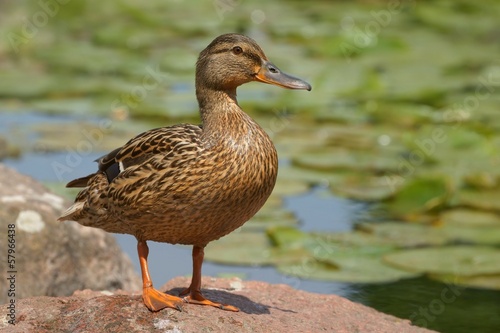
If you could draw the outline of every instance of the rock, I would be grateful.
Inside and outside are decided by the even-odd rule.
[[[380,313],[375,310],[335,295],[316,294],[296,290],[286,285],[276,285],[255,281],[242,281],[238,278],[228,279],[218,279],[206,277],[202,280],[204,294],[214,300],[234,305],[240,308],[240,312],[236,313],[199,305],[185,304],[182,311],[167,309],[154,313],[150,312],[142,303],[140,294],[119,291],[111,293],[86,290],[82,292],[76,292],[72,297],[38,297],[18,300],[16,311],[17,322],[15,326],[0,322],[0,329],[8,329],[10,333],[35,332],[164,332],[174,333],[205,332],[349,332],[417,333],[432,332],[426,329],[413,326],[408,321]],[[189,278],[179,277],[170,281],[160,289],[176,294],[189,284]],[[0,306],[0,317],[5,318],[8,310],[5,306]]]
[[[83,227],[74,222],[61,223],[56,220],[64,208],[70,206],[62,198],[51,193],[36,181],[0,164],[0,250],[2,254],[0,262],[0,271],[4,274],[9,271],[15,271],[15,298],[19,299],[31,296],[69,296],[76,290],[82,289],[105,290],[123,289],[130,290],[140,290],[142,285],[140,279],[135,271],[131,262],[122,252],[112,235],[97,229]],[[12,267],[8,267],[7,258],[8,245],[7,230],[14,230],[15,236],[8,239],[15,239]],[[2,277],[0,281],[0,304],[10,300],[7,290],[11,287],[9,281]],[[12,224],[14,228],[7,228]]]

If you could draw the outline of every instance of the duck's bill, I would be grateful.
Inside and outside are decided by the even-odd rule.
[[[286,88],[293,89],[302,89],[310,91],[312,88],[310,84],[300,79],[287,74],[282,72],[280,69],[270,62],[266,61],[255,76],[256,80],[260,82],[271,84]]]

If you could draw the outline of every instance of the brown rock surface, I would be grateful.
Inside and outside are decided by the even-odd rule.
[[[11,270],[15,270],[15,295],[17,299],[33,296],[67,296],[80,289],[107,290],[119,289],[136,290],[141,289],[141,282],[130,261],[122,252],[112,235],[108,234],[101,230],[83,227],[74,222],[61,223],[56,221],[62,210],[69,205],[62,198],[51,193],[43,186],[34,180],[0,164],[0,249],[1,253],[0,270],[3,274]],[[8,238],[8,225],[14,225],[15,242],[13,267],[9,268],[7,264]],[[0,304],[8,301],[9,281],[2,276],[0,280]]]
[[[416,333],[433,332],[426,329],[413,326],[407,321],[385,314],[335,295],[316,294],[295,290],[286,285],[273,285],[256,281],[242,281],[236,278],[230,279],[218,279],[206,277],[203,280],[203,293],[213,300],[238,306],[241,311],[237,313],[224,311],[215,308],[195,305],[185,304],[182,312],[172,309],[166,309],[156,313],[151,312],[142,304],[140,295],[120,291],[112,293],[86,290],[69,297],[38,297],[19,300],[16,309],[17,325],[8,325],[5,320],[0,321],[0,331],[14,333],[39,332],[161,332],[168,333],[211,332],[346,332]],[[189,278],[174,278],[160,289],[176,294],[189,284]],[[7,312],[6,306],[0,306],[0,318],[6,318]]]

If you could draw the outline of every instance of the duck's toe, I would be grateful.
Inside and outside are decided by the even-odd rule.
[[[205,298],[200,291],[191,291],[189,288],[185,290],[179,295],[184,296],[182,299],[186,302],[191,304],[202,305],[206,305],[218,308],[227,311],[238,312],[240,311],[237,307],[230,305],[214,302]]]
[[[163,293],[157,290],[152,287],[148,287],[143,289],[143,299],[144,303],[149,310],[154,312],[159,311],[165,308],[173,308],[177,310],[182,311],[183,299],[178,297]]]

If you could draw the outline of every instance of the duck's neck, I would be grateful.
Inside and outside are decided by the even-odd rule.
[[[248,116],[242,111],[237,102],[236,95],[236,89],[230,90],[215,90],[205,87],[197,87],[196,92],[200,110],[204,132],[207,134],[222,133],[230,131],[234,126],[238,127],[241,122],[247,120]]]

